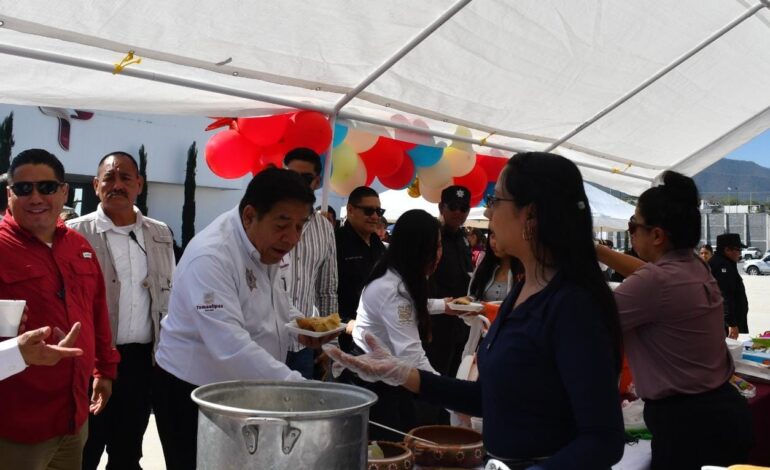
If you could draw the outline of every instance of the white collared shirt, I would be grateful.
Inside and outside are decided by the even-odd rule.
[[[14,337],[1,342],[0,343],[0,380],[3,380],[22,371],[27,367],[21,354],[18,343],[18,339]]]
[[[97,209],[96,224],[97,233],[105,233],[117,275],[120,281],[119,310],[119,318],[116,344],[140,343],[144,344],[152,342],[153,332],[153,326],[150,311],[151,301],[148,289],[143,284],[147,276],[147,256],[141,249],[146,249],[143,234],[143,218],[141,212],[135,207],[136,220],[134,224],[121,227],[115,226],[111,219],[105,214],[100,203]],[[132,240],[130,236],[131,231],[135,235],[136,241]]]
[[[191,384],[202,385],[220,381],[257,379],[276,380],[302,380],[302,376],[285,365],[289,342],[289,333],[285,326],[286,319],[302,315],[291,306],[280,277],[278,264],[267,265],[261,262],[259,253],[248,239],[236,207],[217,218],[190,242],[175,272],[168,314],[161,322],[161,334],[155,360],[164,370]]]
[[[363,333],[367,331],[377,337],[394,356],[407,362],[417,369],[437,373],[431,365],[422,346],[417,323],[417,313],[400,276],[392,270],[388,270],[383,276],[373,281],[364,287],[357,311],[356,322],[353,332],[353,338],[357,346],[366,352],[370,352],[368,345],[363,341]]]

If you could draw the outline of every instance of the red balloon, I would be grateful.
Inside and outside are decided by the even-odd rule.
[[[477,154],[476,166],[479,166],[484,169],[489,182],[496,182],[499,175],[507,163],[509,158]]]
[[[206,162],[213,173],[223,178],[230,179],[240,178],[252,170],[255,161],[259,160],[260,149],[235,130],[228,130],[218,133],[211,137],[207,143],[205,149]]]
[[[283,142],[279,142],[273,145],[262,148],[261,162],[263,166],[271,165],[279,168],[283,168],[283,161],[288,149]]]
[[[482,201],[484,197],[484,193],[475,196],[472,196],[470,203],[470,207],[475,207],[479,206]]]
[[[284,142],[289,149],[301,147],[309,148],[320,154],[327,151],[332,141],[332,132],[328,121],[324,115],[318,112],[312,111],[303,111],[296,114],[293,122],[289,123],[284,136]]]
[[[286,132],[292,114],[281,114],[267,117],[243,118],[237,118],[237,124],[239,132],[256,145],[261,146],[269,146],[278,143]]]
[[[488,183],[487,174],[481,166],[477,164],[473,168],[469,173],[463,176],[454,178],[454,184],[464,186],[471,192],[471,199],[478,197],[482,197],[486,189]]]
[[[410,157],[404,156],[402,164],[397,168],[396,172],[391,175],[386,177],[378,176],[380,182],[385,186],[391,189],[403,189],[410,185],[414,179],[416,173],[414,165]]]
[[[360,154],[360,156],[366,167],[368,175],[377,176],[382,182],[382,177],[388,177],[394,175],[400,168],[407,157],[403,148],[396,140],[385,137],[379,137],[375,145],[370,149]]]
[[[256,159],[251,170],[252,176],[255,176],[266,168],[261,159]]]

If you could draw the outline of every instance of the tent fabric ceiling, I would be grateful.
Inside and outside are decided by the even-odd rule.
[[[770,126],[770,2],[764,0],[599,1],[529,0],[513,2],[473,0],[362,91],[343,111],[388,122],[396,114],[424,120],[432,130],[451,133],[459,123],[470,128],[473,138],[520,150],[545,150],[742,15],[745,19],[656,81],[554,149],[579,164],[585,179],[633,194],[641,193],[667,168],[694,174]],[[152,113],[204,115],[261,115],[286,107],[246,98],[252,92],[329,109],[454,3],[442,0],[419,2],[400,0],[376,3],[345,0],[310,2],[298,0],[272,1],[130,0],[104,2],[73,0],[66,2],[0,0],[0,88],[0,101],[15,104]],[[143,61],[130,67],[120,75],[9,54],[12,49],[61,55],[104,65],[117,63],[132,49]],[[128,76],[132,70],[229,89],[229,94],[194,89]]]

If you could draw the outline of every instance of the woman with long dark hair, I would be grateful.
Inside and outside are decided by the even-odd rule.
[[[423,210],[410,210],[401,215],[394,226],[390,244],[385,254],[375,266],[362,292],[352,337],[359,352],[371,353],[371,348],[363,339],[365,332],[378,337],[390,354],[413,367],[431,374],[436,373],[426,356],[422,343],[430,341],[430,320],[428,308],[428,277],[435,269],[441,254],[440,225],[437,219]],[[412,395],[400,388],[379,383],[375,384],[360,383],[378,394],[379,400],[370,411],[370,416],[373,421],[407,432],[417,425],[417,411]],[[400,440],[397,436],[373,426],[370,430],[370,438]]]
[[[469,287],[468,295],[476,300],[485,301],[503,301],[515,283],[523,278],[523,267],[519,261],[499,250],[494,232],[490,232],[486,244],[485,254],[473,273]]]
[[[358,357],[349,356],[334,348],[327,348],[331,356],[366,380],[382,380],[391,385],[402,385],[423,399],[465,414],[483,417],[484,443],[488,453],[515,469],[537,466],[562,469],[607,469],[621,458],[624,446],[623,424],[618,391],[618,377],[622,356],[622,344],[615,300],[600,271],[593,243],[592,218],[581,175],[575,164],[560,156],[544,153],[523,153],[510,159],[499,177],[486,214],[501,251],[520,260],[525,268],[525,280],[509,294],[479,349],[478,358],[479,381],[471,382],[436,375],[416,369],[388,355],[371,334],[364,337],[374,353]]]
[[[752,442],[751,421],[747,403],[728,382],[735,369],[724,340],[723,303],[719,288],[707,264],[693,252],[700,239],[701,218],[697,188],[692,178],[670,171],[663,174],[663,185],[648,189],[640,196],[635,212],[628,224],[632,246],[640,258],[631,257],[601,246],[596,247],[600,260],[627,278],[614,291],[618,306],[628,359],[634,378],[637,395],[645,400],[644,419],[652,435],[652,469],[699,469],[704,465],[726,466],[745,462]]]

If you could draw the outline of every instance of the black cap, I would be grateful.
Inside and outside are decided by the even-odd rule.
[[[728,247],[736,247],[745,248],[748,246],[741,242],[740,235],[735,233],[726,233],[717,236],[717,252],[721,252],[723,248]]]
[[[442,190],[440,202],[445,204],[456,203],[469,206],[471,197],[470,191],[466,187],[458,185],[453,185]]]

